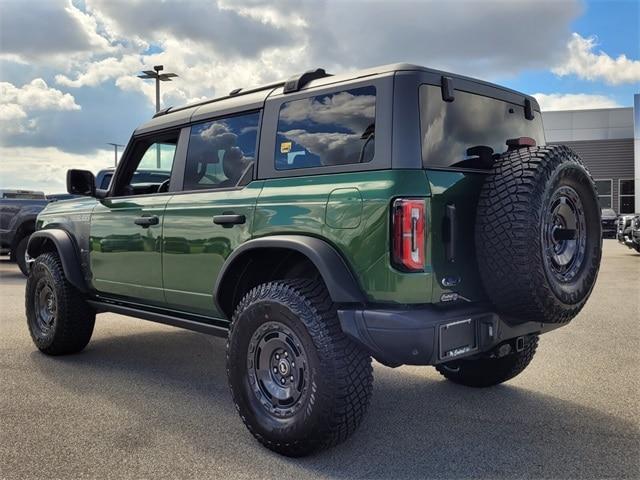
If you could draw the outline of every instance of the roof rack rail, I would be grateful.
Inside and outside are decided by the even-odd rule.
[[[283,92],[284,94],[296,92],[298,91],[311,81],[314,80],[330,76],[325,70],[321,68],[316,69],[307,71],[301,74],[290,77],[284,84]]]
[[[179,107],[168,107],[156,113],[153,118],[164,115],[168,113],[172,113],[191,108],[202,106],[232,97],[258,92],[264,90],[283,87],[283,93],[290,93],[298,91],[311,81],[317,79],[327,77],[333,75],[326,73],[325,69],[319,68],[314,70],[310,70],[298,75],[291,77],[285,82],[281,81],[246,90],[239,88],[234,89],[225,96],[207,100]]]
[[[257,92],[264,90],[277,88],[282,86],[286,83],[281,81],[269,84],[246,90],[241,89],[236,93],[232,93],[239,89],[232,90],[228,95],[216,98],[190,104],[175,108],[171,108],[170,113],[172,113],[191,108],[198,107],[223,100],[233,97]]]
[[[154,114],[152,118],[155,118],[166,114],[174,107],[170,106],[160,110]]]

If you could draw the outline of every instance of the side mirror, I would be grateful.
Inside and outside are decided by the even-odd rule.
[[[87,170],[72,169],[67,171],[67,192],[74,195],[95,196],[96,189],[95,184],[95,177],[93,173]]]

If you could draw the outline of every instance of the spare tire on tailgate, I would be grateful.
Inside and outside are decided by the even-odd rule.
[[[598,273],[602,248],[600,210],[595,185],[589,173],[576,153],[566,146],[523,147],[506,152],[496,160],[482,187],[477,210],[475,236],[479,269],[485,290],[498,311],[514,324],[529,321],[548,323],[567,323],[582,309],[592,290]]]

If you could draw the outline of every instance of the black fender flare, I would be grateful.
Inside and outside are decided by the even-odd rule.
[[[43,251],[43,247],[48,241],[52,242],[56,249],[60,258],[66,279],[77,289],[82,292],[87,292],[87,286],[82,271],[80,259],[78,255],[77,248],[73,239],[69,233],[61,229],[45,229],[34,232],[30,238],[27,247],[27,253],[29,257],[34,259]]]
[[[277,235],[275,236],[261,237],[247,241],[234,250],[224,263],[217,278],[214,289],[214,296],[217,308],[222,312],[220,295],[224,291],[223,287],[225,279],[229,278],[229,273],[233,271],[234,265],[238,265],[243,256],[258,249],[280,248],[299,252],[313,263],[322,277],[332,299],[336,303],[354,303],[361,304],[365,303],[365,297],[353,273],[343,258],[334,247],[327,242],[319,238],[302,235]]]

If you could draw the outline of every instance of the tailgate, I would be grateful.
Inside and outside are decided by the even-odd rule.
[[[458,294],[471,301],[486,301],[478,271],[474,238],[474,231],[476,208],[478,197],[485,175],[481,173],[454,172],[433,170],[427,170],[432,196],[430,204],[431,234],[430,248],[434,276],[432,302],[436,303],[445,300],[455,299],[452,293]]]

